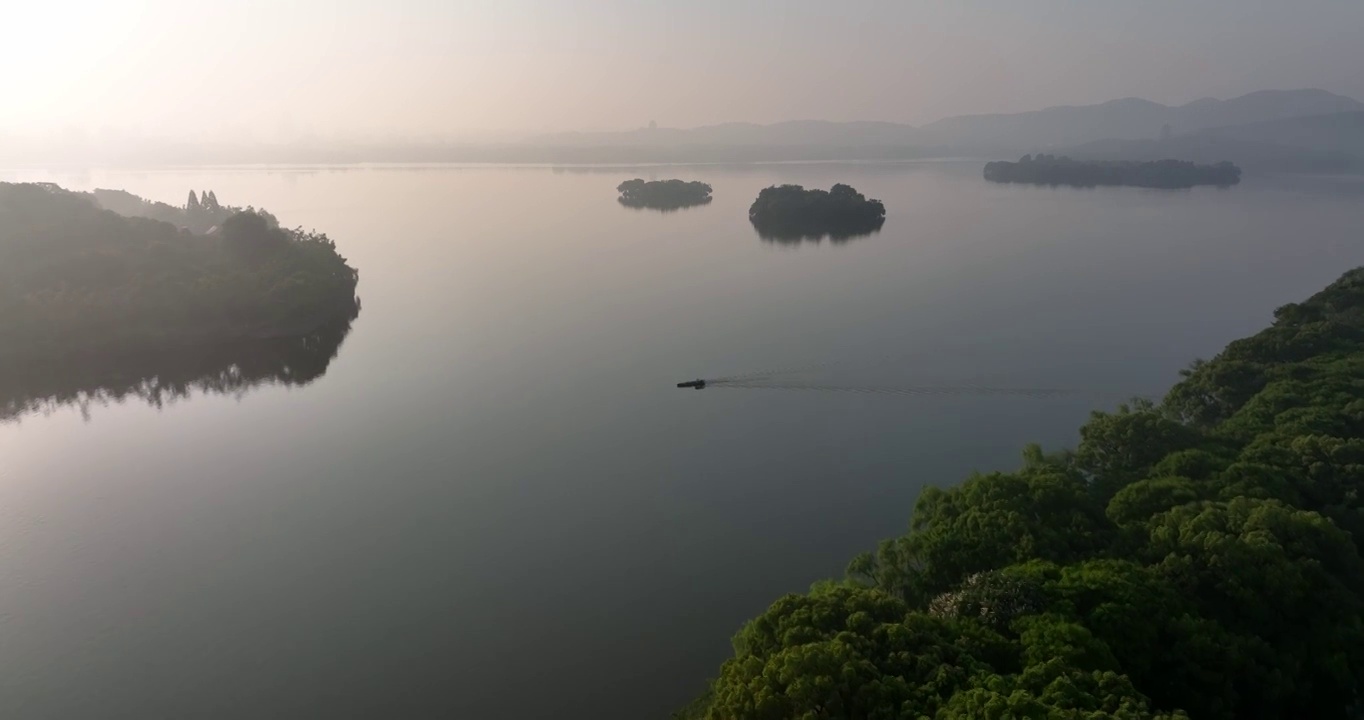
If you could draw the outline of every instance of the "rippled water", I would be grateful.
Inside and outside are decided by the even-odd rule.
[[[902,529],[921,487],[956,482],[972,470],[1011,469],[1024,442],[1069,445],[1094,398],[674,388],[677,381],[798,366],[812,383],[878,386],[1079,387],[1113,396],[1162,393],[1183,365],[1267,324],[1273,307],[1305,297],[1364,259],[1364,184],[1328,178],[1250,178],[1232,190],[1057,189],[985,184],[976,163],[561,170],[503,167],[235,168],[94,172],[2,171],[0,180],[51,180],[73,189],[112,187],[175,203],[193,189],[213,189],[223,202],[264,206],[288,223],[326,231],[360,270],[363,312],[330,358],[311,353],[297,382],[258,362],[247,376],[192,370],[210,379],[150,404],[133,392],[121,402],[47,405],[62,393],[20,380],[45,408],[0,426],[0,714],[9,717],[579,717],[660,718],[690,697],[727,654],[730,634],[778,595],[840,572],[849,556]],[[881,233],[842,242],[771,243],[757,237],[745,214],[758,189],[781,181],[823,186],[845,181],[889,208]],[[704,180],[716,188],[712,204],[666,213],[621,207],[613,187],[634,176]]]

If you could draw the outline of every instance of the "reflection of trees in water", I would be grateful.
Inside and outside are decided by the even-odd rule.
[[[711,204],[712,198],[708,196],[701,199],[682,201],[672,200],[668,201],[655,199],[651,200],[620,197],[617,201],[623,206],[634,209],[647,209],[666,213]]]
[[[13,361],[0,369],[0,422],[16,420],[24,415],[37,412],[50,412],[65,406],[78,407],[87,419],[92,406],[120,402],[134,397],[158,409],[198,393],[242,396],[262,386],[304,386],[323,376],[337,354],[359,311],[358,302],[350,319],[304,335],[155,352],[90,355],[43,361]]]
[[[753,226],[762,241],[795,246],[806,242],[819,243],[827,238],[834,244],[842,244],[878,233],[884,224],[885,217],[878,217],[862,222],[847,223],[836,226],[819,226],[811,227],[792,224],[768,223],[753,221]]]

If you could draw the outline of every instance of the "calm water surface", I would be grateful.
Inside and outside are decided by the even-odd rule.
[[[788,165],[573,171],[532,168],[187,169],[170,171],[0,172],[0,180],[51,180],[73,189],[112,187],[179,204],[190,189],[213,189],[224,202],[265,206],[287,223],[326,231],[360,270],[363,311],[323,377],[299,388],[272,384],[152,407],[139,401],[37,413],[0,426],[0,717],[278,717],[661,718],[688,699],[728,653],[731,633],[780,594],[840,573],[847,558],[905,527],[914,499],[925,484],[952,484],[973,470],[1013,469],[1022,444],[1072,445],[1092,400],[910,397],[763,390],[676,391],[678,380],[817,363],[824,382],[1088,387],[1121,394],[1162,393],[1186,363],[1266,324],[1274,307],[1309,295],[1364,259],[1364,188],[1357,180],[1254,178],[1231,190],[1046,189],[985,184],[975,163],[886,165]],[[769,244],[746,223],[746,207],[762,186],[786,181],[826,187],[840,180],[886,202],[890,217],[881,233],[843,243]],[[613,186],[633,176],[706,180],[716,188],[711,205],[665,214],[617,206]]]

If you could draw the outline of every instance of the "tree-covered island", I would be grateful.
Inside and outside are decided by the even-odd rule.
[[[712,199],[712,188],[709,184],[697,181],[685,181],[677,179],[646,181],[637,178],[623,182],[616,188],[620,194],[618,201],[628,207],[661,210],[676,210],[710,203]]]
[[[985,164],[983,175],[986,180],[1001,183],[1019,183],[1084,187],[1105,186],[1130,186],[1169,189],[1181,189],[1204,185],[1226,187],[1240,183],[1241,169],[1230,162],[1203,165],[1172,159],[1145,162],[1133,161],[1081,161],[1062,156],[1040,154],[1035,156],[1025,155],[1017,162],[996,161]]]
[[[828,236],[836,241],[877,232],[885,222],[885,207],[879,200],[869,199],[848,185],[836,184],[828,191],[817,189],[806,190],[802,186],[789,184],[764,188],[749,209],[750,221],[761,237],[782,241],[816,240]]]

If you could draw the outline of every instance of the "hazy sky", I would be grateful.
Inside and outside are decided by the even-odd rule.
[[[1205,96],[1228,97],[1257,89],[1319,87],[1364,99],[1364,0],[775,0],[771,2],[736,0],[213,0],[79,0],[36,2],[7,2],[0,37],[0,130],[267,140],[299,137],[449,137],[571,129],[617,129],[644,125],[687,126],[734,120],[873,119],[921,123],[952,114],[1022,110],[1135,95],[1173,104]]]

